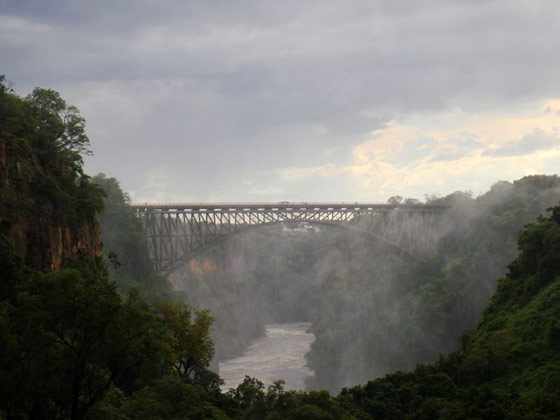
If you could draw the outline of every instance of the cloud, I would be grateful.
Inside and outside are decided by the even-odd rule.
[[[547,133],[537,127],[535,130],[530,133],[523,136],[520,140],[509,142],[497,148],[485,150],[483,154],[485,156],[500,156],[507,157],[531,154],[537,151],[549,149],[560,146],[560,137],[551,133]]]
[[[518,110],[515,117],[500,115],[481,117],[457,112],[445,114],[425,114],[401,121],[395,121],[387,127],[371,133],[371,138],[356,146],[353,151],[354,160],[352,164],[345,166],[326,164],[314,167],[284,169],[278,172],[288,180],[324,177],[332,179],[344,175],[352,177],[353,196],[383,198],[393,194],[416,197],[432,192],[449,193],[459,188],[480,192],[499,179],[512,179],[525,175],[549,171],[555,165],[560,165],[560,122],[552,114],[535,111],[528,113]],[[525,134],[511,141],[512,129]],[[551,100],[550,105],[557,109],[560,103]],[[540,109],[539,105],[534,105],[533,110]],[[471,132],[463,131],[468,126]]]
[[[281,188],[279,188],[272,186],[267,186],[269,187],[257,188],[253,188],[248,190],[248,194],[250,195],[261,196],[280,196],[285,191]]]
[[[422,177],[410,177],[410,169],[427,172],[430,165],[446,171],[462,159],[491,159],[490,153],[521,153],[537,140],[520,138],[538,128],[548,135],[555,135],[543,125],[522,120],[530,112],[521,108],[539,103],[541,113],[557,117],[560,109],[554,101],[541,105],[549,98],[559,98],[560,5],[549,1],[513,2],[505,0],[478,2],[443,2],[439,0],[384,2],[357,0],[349,4],[326,0],[265,2],[216,0],[211,2],[168,0],[158,2],[139,0],[80,2],[65,0],[0,1],[0,61],[7,78],[16,82],[15,90],[24,95],[36,85],[58,89],[69,102],[78,106],[85,115],[95,157],[87,160],[88,172],[102,171],[121,180],[123,187],[146,198],[159,193],[146,191],[151,172],[165,168],[170,180],[168,195],[204,201],[221,197],[234,200],[255,199],[257,190],[282,190],[285,196],[313,194],[320,198],[374,194],[374,184],[387,189],[401,185],[418,186]],[[259,186],[248,187],[242,181],[258,177],[269,173]],[[519,142],[517,152],[512,152],[510,142]],[[384,180],[392,175],[400,177],[394,181]],[[493,177],[503,176],[498,167]],[[494,135],[497,126],[503,132]]]
[[[280,177],[285,180],[294,180],[303,178],[307,178],[316,176],[331,177],[339,175],[348,170],[345,168],[339,168],[335,165],[330,163],[315,167],[301,168],[294,167],[282,169],[278,170],[277,172]]]
[[[31,21],[27,19],[15,16],[0,15],[0,48],[19,48],[28,46],[38,37],[48,36],[52,29],[49,25]]]

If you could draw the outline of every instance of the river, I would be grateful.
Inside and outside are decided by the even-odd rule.
[[[305,378],[313,373],[306,365],[305,355],[309,350],[315,336],[307,331],[311,324],[306,322],[296,323],[266,324],[266,336],[256,340],[248,348],[242,356],[224,361],[219,363],[219,372],[225,383],[222,389],[226,390],[237,387],[243,380],[246,375],[259,379],[267,386],[276,380],[281,379],[286,380],[285,389],[297,390],[305,388]]]

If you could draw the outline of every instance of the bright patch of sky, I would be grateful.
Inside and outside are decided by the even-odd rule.
[[[353,164],[343,166],[329,165],[281,170],[278,175],[289,181],[312,177],[335,178],[345,174],[350,176],[354,194],[362,199],[381,194],[380,198],[397,190],[402,195],[423,198],[418,193],[422,187],[425,194],[440,194],[452,191],[455,186],[462,186],[461,190],[470,190],[478,194],[498,179],[513,179],[527,174],[556,173],[560,160],[560,121],[558,117],[560,110],[560,101],[548,101],[544,104],[536,103],[532,109],[515,110],[511,108],[503,115],[499,113],[488,113],[484,115],[471,115],[458,112],[445,115],[440,113],[421,114],[395,121],[388,126],[370,133],[370,138],[353,147]],[[544,105],[553,112],[542,112]]]

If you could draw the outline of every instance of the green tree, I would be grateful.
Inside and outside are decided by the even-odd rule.
[[[387,201],[388,204],[396,205],[400,204],[403,200],[403,197],[399,195],[394,195],[396,196],[391,196]]]
[[[146,304],[133,294],[123,303],[112,283],[106,281],[102,275],[94,275],[74,270],[65,269],[47,274],[37,274],[24,285],[20,285],[20,289],[8,314],[12,338],[11,348],[15,358],[19,354],[21,362],[3,366],[3,371],[11,376],[11,389],[7,389],[7,408],[14,400],[18,412],[28,418],[49,418],[58,412],[73,420],[86,418],[114,384],[131,376],[138,377],[142,371],[153,365],[152,357],[158,350],[154,333],[153,318]]]
[[[228,418],[215,404],[209,397],[202,387],[186,383],[173,374],[157,380],[150,386],[144,388],[124,401],[118,412],[123,417],[115,416],[116,418],[136,420],[166,420],[189,419],[197,420],[201,419],[210,420],[227,420]]]
[[[242,418],[249,420],[255,420],[263,418],[267,409],[264,389],[264,384],[259,380],[246,375],[242,383],[238,385],[236,389],[232,389],[227,393],[236,400],[236,402],[244,414]]]
[[[36,128],[38,133],[54,138],[57,146],[59,150],[67,150],[81,154],[91,154],[89,147],[89,139],[85,132],[85,119],[80,114],[78,109],[74,106],[69,106],[59,93],[51,89],[45,89],[36,87],[25,99],[31,105],[37,118],[39,123]]]
[[[161,346],[166,357],[166,361],[179,377],[188,382],[196,382],[197,378],[207,369],[214,354],[214,346],[210,336],[210,331],[213,319],[207,310],[195,311],[185,303],[177,302],[173,303],[165,302],[159,302],[154,305],[157,317],[163,329]]]

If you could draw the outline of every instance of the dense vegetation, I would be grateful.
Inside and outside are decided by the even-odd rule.
[[[69,260],[77,258],[80,253],[98,252],[100,248],[96,242],[97,226],[95,215],[103,206],[101,189],[89,181],[89,177],[83,173],[81,153],[87,153],[88,139],[85,133],[85,121],[76,108],[67,105],[57,92],[47,89],[36,88],[24,99],[8,91],[3,84],[3,76],[0,76],[0,176],[0,194],[2,201],[0,208],[0,232],[10,238],[25,261],[33,267],[46,270],[59,267]]]
[[[37,88],[27,98],[21,98],[0,84],[0,140],[3,147],[0,249],[0,419],[90,419],[115,395],[135,397],[136,393],[155,381],[178,380],[183,385],[215,392],[220,380],[206,369],[213,354],[213,344],[209,338],[212,319],[207,311],[195,311],[185,304],[160,302],[149,306],[133,289],[122,298],[115,282],[111,280],[97,247],[83,247],[84,242],[99,242],[95,213],[103,208],[103,190],[83,174],[81,153],[86,152],[87,140],[84,130],[84,121],[76,108],[67,105],[56,92]],[[150,293],[158,279],[152,270],[147,277],[138,276],[136,283]],[[14,247],[23,244],[24,261]],[[58,233],[53,237],[42,235],[42,229]],[[57,267],[50,261],[58,261],[61,266]],[[108,210],[114,209],[110,200]]]
[[[142,291],[143,295],[150,300],[159,299],[172,299],[172,294],[170,285],[163,276],[158,275],[151,263],[146,240],[146,235],[141,222],[130,207],[128,195],[122,191],[118,182],[115,178],[108,178],[103,174],[99,174],[91,179],[96,184],[102,187],[105,194],[104,201],[104,210],[99,216],[104,254],[108,262],[110,276],[117,284],[120,290],[126,291],[134,288]]]
[[[181,303],[160,303],[150,306],[134,292],[122,299],[114,283],[109,280],[99,259],[88,264],[46,273],[32,270],[23,265],[6,239],[2,237],[0,257],[3,284],[14,285],[0,296],[0,418],[13,419],[89,418],[113,397],[124,398],[127,394],[133,401],[138,392],[157,381],[176,380],[185,385],[200,386],[202,390],[216,390],[219,383],[218,378],[206,369],[213,354],[213,345],[209,338],[211,318],[206,311],[196,312]]]
[[[477,328],[462,335],[460,350],[408,372],[395,372],[332,396],[326,391],[284,391],[281,380],[266,389],[257,379],[248,378],[234,390],[222,394],[218,377],[207,369],[215,347],[209,337],[212,318],[207,310],[196,310],[184,303],[164,301],[170,291],[146,263],[146,246],[141,227],[130,212],[117,181],[101,176],[97,179],[106,192],[106,260],[93,247],[62,255],[61,267],[46,265],[32,253],[53,246],[48,240],[24,247],[26,259],[21,258],[17,241],[29,243],[29,235],[14,236],[14,227],[38,230],[30,221],[68,231],[68,244],[76,248],[81,234],[97,241],[94,214],[103,207],[102,191],[83,174],[80,154],[88,150],[83,121],[76,109],[67,106],[56,92],[36,89],[28,98],[21,98],[0,85],[0,137],[7,157],[17,156],[19,165],[3,160],[0,247],[0,419],[312,419],[559,419],[560,399],[560,206],[551,208],[551,215],[525,227],[517,238],[519,255],[509,266]],[[436,351],[449,351],[461,329],[475,325],[495,286],[494,275],[502,272],[514,252],[515,230],[531,220],[559,190],[557,177],[528,177],[512,184],[499,183],[487,194],[476,199],[462,193],[443,198],[456,206],[449,216],[451,229],[442,232],[438,258],[399,269],[391,258],[343,233],[312,233],[276,232],[281,241],[259,234],[230,243],[242,252],[225,254],[222,268],[211,260],[191,264],[188,269],[197,274],[186,291],[191,301],[223,298],[199,281],[213,275],[231,301],[223,307],[241,322],[243,311],[255,318],[253,329],[268,321],[312,320],[318,343],[309,358],[318,373],[314,385],[332,377],[339,386],[346,371],[374,376],[393,366],[409,366],[419,359],[436,359]],[[262,299],[267,306],[249,307],[251,294]],[[25,168],[16,194],[12,184],[20,168]],[[344,341],[349,357],[338,354]],[[237,267],[234,278],[226,275],[227,269]],[[243,261],[242,251],[258,257]],[[235,310],[237,301],[247,306]]]
[[[542,218],[522,232],[519,241],[521,255],[512,263],[478,329],[464,335],[462,351],[441,358],[436,364],[419,366],[411,373],[394,373],[365,385],[343,390],[336,398],[323,391],[304,392],[284,391],[280,382],[266,390],[259,381],[249,378],[229,395],[217,392],[217,381],[207,372],[196,379],[185,376],[189,368],[180,354],[189,344],[171,338],[181,336],[181,320],[190,319],[182,305],[162,304],[151,308],[134,294],[123,301],[111,283],[94,276],[92,271],[64,270],[47,274],[34,273],[22,266],[9,245],[3,242],[1,260],[3,276],[16,282],[16,291],[2,300],[1,406],[5,418],[60,418],[171,419],[175,418],[304,419],[429,419],[446,418],[547,419],[558,418],[560,381],[559,315],[560,311],[560,207],[555,207],[551,218]],[[186,325],[187,330],[198,324],[204,330],[208,324],[207,315],[200,314],[197,321]],[[208,347],[202,354],[209,355]]]
[[[526,224],[545,212],[546,208],[557,203],[560,198],[560,179],[555,176],[531,176],[511,183],[503,182],[494,185],[490,191],[475,199],[464,193],[456,193],[442,199],[452,205],[442,226],[443,231],[435,253],[422,261],[404,266],[388,259],[386,255],[363,245],[348,237],[332,247],[318,269],[317,280],[321,281],[318,306],[311,321],[317,338],[309,355],[309,364],[316,373],[310,384],[314,387],[334,389],[362,382],[398,369],[411,369],[417,364],[432,361],[440,354],[456,350],[459,345],[459,337],[464,330],[475,327],[496,288],[497,279],[505,273],[508,263],[515,257],[517,232]]]

